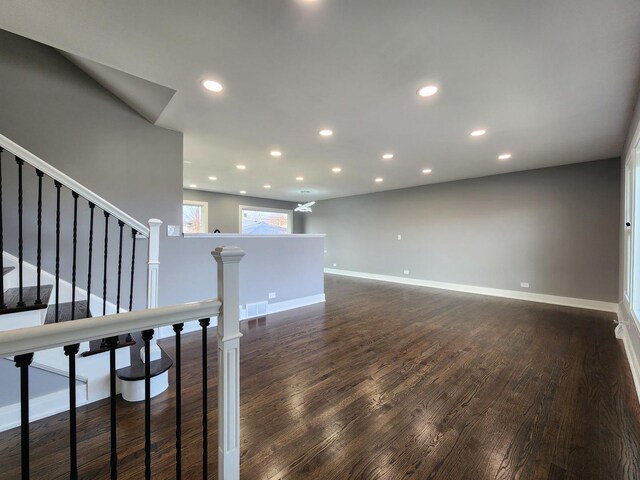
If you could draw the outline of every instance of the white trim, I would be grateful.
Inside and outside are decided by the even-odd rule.
[[[38,397],[29,399],[29,421],[31,422],[45,418],[69,410],[69,394],[66,388],[65,389]],[[20,402],[0,408],[0,433],[21,425],[20,416],[21,406]],[[78,407],[87,404],[87,384],[83,383],[76,386],[76,404]]]
[[[261,235],[249,234],[227,233],[186,233],[182,235],[186,238],[236,238],[240,239],[247,238],[325,238],[327,234],[283,234]]]
[[[272,314],[320,303],[324,303],[326,301],[325,294],[324,293],[303,297],[298,298],[291,300],[285,301],[268,304],[267,309],[268,314]]]
[[[634,343],[631,337],[635,336],[640,345],[640,332],[634,319],[625,302],[618,304],[618,314],[619,324],[616,330],[620,329],[620,333],[619,338],[622,339],[626,355],[636,390],[638,400],[640,401],[640,365],[638,352],[634,349]]]
[[[221,303],[217,299],[203,301],[105,316],[89,318],[74,322],[65,322],[17,329],[5,332],[0,337],[0,356],[4,357],[17,355],[87,341],[115,336],[134,331],[140,331],[168,325],[206,318],[219,314]]]
[[[149,230],[146,226],[101,197],[83,185],[76,181],[27,150],[6,137],[0,134],[0,145],[11,153],[66,187],[75,192],[85,199],[94,204],[117,219],[122,221],[145,237],[149,237]]]
[[[246,205],[239,205],[239,231],[242,235],[242,213],[244,209],[254,211],[258,211],[279,213],[283,213],[287,214],[287,234],[290,235],[292,231],[293,223],[293,210],[287,209],[281,209],[265,207],[261,207]],[[260,236],[259,234],[254,236]],[[277,236],[276,234],[271,236]]]
[[[329,268],[325,268],[323,272],[332,274],[412,285],[477,294],[515,299],[536,302],[611,312],[617,312],[617,303],[568,297],[564,297],[551,295],[475,286],[400,277],[351,271]]]
[[[325,302],[325,294],[324,293],[278,302],[267,304],[267,315],[268,315],[294,309]],[[241,311],[241,320],[247,320],[251,318],[246,317],[246,312],[243,308]],[[258,317],[250,317],[254,319]]]
[[[280,302],[267,304],[267,315],[273,314],[286,311],[311,305],[325,302],[325,294],[323,293]],[[196,331],[202,331],[198,321],[184,323],[182,334],[190,333]],[[173,337],[175,334],[171,326],[160,327],[159,339]],[[247,317],[245,308],[240,308],[240,320],[243,321],[259,317]],[[218,320],[217,316],[212,316],[209,328],[216,327]]]
[[[182,205],[192,206],[204,207],[202,212],[203,220],[202,226],[203,228],[203,232],[191,233],[189,234],[203,234],[208,232],[208,202],[204,201],[188,200],[183,200]],[[183,212],[182,223],[182,230],[184,233],[184,214]]]

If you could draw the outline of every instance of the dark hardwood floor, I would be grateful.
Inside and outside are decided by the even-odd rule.
[[[640,479],[640,409],[621,343],[614,338],[613,314],[408,286],[326,276],[327,303],[242,323],[241,389],[242,479],[537,479]],[[184,336],[184,478],[200,478],[200,390],[199,333]],[[32,424],[32,479],[67,478],[67,414],[63,414]],[[79,409],[81,479],[108,478],[109,433],[108,405],[102,402]],[[121,403],[118,435],[121,479],[143,479],[143,405]],[[153,401],[153,470],[155,479],[173,479],[174,392],[172,387]],[[0,433],[0,478],[19,478],[18,430]],[[210,479],[216,476],[216,375],[209,381],[211,429]],[[213,373],[216,367],[216,349],[211,347],[209,361]],[[172,353],[172,339],[161,343]],[[212,346],[216,340],[214,329],[208,333]]]

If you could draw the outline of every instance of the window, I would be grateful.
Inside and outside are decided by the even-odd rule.
[[[629,306],[631,303],[631,287],[632,281],[631,277],[632,269],[630,264],[632,257],[632,227],[635,222],[633,220],[633,203],[634,195],[633,191],[634,181],[634,166],[633,158],[630,158],[625,167],[625,204],[624,219],[625,223],[624,232],[624,254],[625,258],[624,267],[624,297]]]
[[[291,233],[292,223],[292,210],[275,209],[259,207],[245,206],[240,206],[240,232],[243,234],[266,235],[275,234],[287,234]]]
[[[207,233],[208,229],[208,203],[196,201],[184,200],[183,203],[183,233]]]
[[[626,303],[636,320],[640,322],[640,137],[640,129],[635,137],[635,148],[631,148],[625,162],[624,193],[624,220],[623,245],[625,258],[624,269],[623,301]]]

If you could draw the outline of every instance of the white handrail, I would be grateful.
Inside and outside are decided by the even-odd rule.
[[[216,299],[152,309],[143,310],[78,320],[71,322],[56,323],[24,328],[3,332],[0,336],[0,357],[12,356],[99,339],[117,336],[131,332],[140,331],[173,324],[182,323],[216,316],[220,313],[221,302]]]
[[[144,237],[149,237],[149,228],[84,186],[49,164],[34,154],[22,147],[0,133],[0,144],[3,148],[66,187],[75,192],[87,200],[135,230]]]

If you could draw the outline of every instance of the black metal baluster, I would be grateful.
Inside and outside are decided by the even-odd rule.
[[[29,366],[33,359],[34,353],[29,353],[15,356],[14,360],[16,367],[20,369],[20,387],[21,409],[21,479],[26,480],[30,479],[29,461],[29,370]]]
[[[185,324],[181,323],[173,325],[173,329],[175,333],[175,351],[176,363],[175,367],[176,383],[176,479],[180,480],[182,471],[182,454],[181,456],[182,444],[181,438],[182,430],[182,411],[181,384],[181,333]]]
[[[142,331],[142,338],[144,342],[145,356],[145,480],[151,480],[151,391],[150,384],[151,378],[150,365],[151,361],[150,342],[154,334],[154,329]]]
[[[55,323],[58,323],[59,319],[59,288],[60,266],[60,218],[61,206],[60,201],[61,188],[62,184],[56,181],[55,183],[56,193],[56,242],[55,247],[56,251],[55,268],[55,292],[56,290],[55,299]]]
[[[207,328],[210,323],[210,318],[199,320],[199,323],[202,328],[202,401],[203,407],[202,430],[203,442],[202,446],[203,478],[205,480],[208,478],[208,392],[207,369]]]
[[[103,265],[103,289],[102,296],[103,294],[102,311],[102,316],[106,315],[107,289],[107,276],[108,254],[108,227],[109,213],[105,211],[104,214],[105,222],[104,245],[104,249],[103,256],[104,254]],[[107,340],[103,338],[101,342],[100,349],[105,349],[108,347]]]
[[[135,255],[136,241],[137,231],[132,228],[132,246],[131,267],[130,282],[129,303],[128,307],[129,311],[133,311],[133,298],[134,286],[135,264]],[[133,340],[130,333],[126,337],[126,343],[131,343]]]
[[[95,203],[89,202],[90,214],[89,235],[88,256],[87,279],[87,309],[90,309],[91,295],[91,286],[92,264],[93,242],[94,216]]]
[[[69,419],[70,451],[70,480],[78,480],[77,450],[77,427],[76,404],[76,356],[79,350],[79,344],[64,346],[64,354],[69,357]]]
[[[117,286],[116,314],[120,312],[121,285],[122,260],[123,236],[124,221],[123,223],[120,219],[118,222],[119,230],[119,251],[118,255]]]
[[[76,306],[76,278],[77,256],[77,220],[78,200],[79,196],[76,192],[72,192],[73,200],[73,225],[72,270],[72,306],[71,319],[74,320],[75,318]],[[88,311],[88,304],[87,309]]]
[[[42,304],[41,295],[41,277],[42,255],[42,184],[44,173],[39,170],[35,170],[38,177],[38,190],[37,213],[37,256],[36,260],[37,264],[37,298],[35,303],[39,305]]]
[[[16,162],[18,166],[18,235],[19,273],[19,300],[16,306],[24,306],[25,304],[23,300],[23,169],[24,161],[16,156]]]
[[[103,316],[106,315],[107,289],[107,282],[108,248],[108,221],[110,216],[108,212],[104,212],[105,222],[104,248],[103,278]]]
[[[110,371],[110,450],[110,461],[111,479],[116,480],[117,478],[118,459],[117,454],[117,423],[116,400],[116,348],[118,344],[118,336],[114,337],[110,337],[105,340],[106,347],[109,347]]]
[[[2,214],[3,212],[2,189],[2,152],[5,150],[0,146],[0,269],[2,270],[2,274],[0,280],[0,309],[6,308],[4,296],[4,277],[3,242],[3,218]]]

